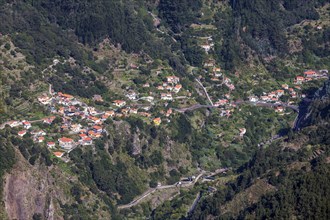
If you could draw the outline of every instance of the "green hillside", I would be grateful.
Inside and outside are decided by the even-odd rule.
[[[129,0],[28,0],[22,1],[0,0],[0,140],[0,175],[3,180],[1,191],[1,202],[6,209],[0,209],[1,219],[47,219],[52,217],[62,219],[144,219],[285,218],[308,218],[314,216],[324,220],[328,216],[327,187],[323,187],[328,177],[328,146],[330,39],[330,3],[325,0],[294,1],[284,0],[225,0],[221,1]]]

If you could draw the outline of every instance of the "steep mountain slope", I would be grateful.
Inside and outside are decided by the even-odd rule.
[[[330,4],[325,0],[295,1],[232,0],[228,1],[126,0],[69,0],[38,0],[28,1],[0,0],[0,175],[4,180],[0,218],[69,219],[109,219],[142,218],[167,219],[214,217],[223,214],[230,217],[256,216],[261,217],[280,216],[268,207],[277,195],[282,196],[284,188],[299,187],[299,179],[308,179],[319,188],[314,179],[327,174],[325,160],[313,164],[319,155],[327,155],[329,107],[328,96],[329,82],[306,107],[306,111],[297,123],[302,130],[297,134],[290,129],[295,117],[294,109],[306,92],[319,86],[326,76],[297,85],[295,79],[309,69],[329,69]],[[59,146],[59,139],[67,137],[80,144],[69,150]],[[268,103],[256,103],[253,99],[267,95],[271,97]],[[292,166],[310,171],[306,174],[290,172]],[[209,198],[206,192],[221,189]],[[197,204],[197,210],[187,214],[187,210],[195,210],[190,204]],[[298,196],[292,188],[289,199]],[[294,217],[301,208],[292,207]],[[292,108],[281,109],[278,102]],[[314,193],[327,193],[327,188]],[[31,124],[15,126],[15,122]],[[301,189],[309,190],[308,186],[302,184]],[[144,201],[156,201],[152,206]],[[321,208],[325,201],[317,201]],[[135,203],[127,208],[121,208],[130,203]],[[180,188],[182,182],[188,185]],[[260,209],[267,209],[267,215]]]
[[[206,198],[188,219],[213,219],[217,218],[261,219],[265,218],[270,219],[276,219],[280,218],[287,219],[295,218],[302,219],[309,218],[328,219],[330,214],[329,203],[327,196],[330,189],[327,183],[329,180],[329,158],[330,151],[329,144],[329,119],[327,115],[329,114],[329,92],[328,94],[329,81],[327,81],[324,86],[315,93],[312,101],[309,106],[309,112],[305,112],[308,123],[302,128],[300,132],[293,134],[288,141],[277,143],[277,147],[273,145],[266,149],[262,149],[254,156],[250,162],[237,171],[241,173],[235,182],[227,184],[224,191],[218,192],[214,195]],[[265,188],[260,195],[260,191],[256,190],[251,192],[251,188],[257,185],[260,178],[276,190],[269,192]],[[247,192],[249,198],[257,198],[257,199],[246,201]],[[327,103],[324,107],[320,107],[320,103]],[[291,150],[294,145],[300,147],[294,147],[295,151]],[[240,202],[243,196],[244,203]]]

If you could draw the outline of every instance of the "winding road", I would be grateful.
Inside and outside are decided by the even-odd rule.
[[[196,82],[201,86],[208,99],[212,106],[214,105],[209,95],[208,94],[207,90],[206,89],[200,81],[196,78],[195,77]]]
[[[135,199],[131,202],[125,205],[122,205],[118,206],[118,209],[124,209],[129,208],[138,204],[144,199],[153,193],[158,190],[180,187],[187,187],[192,186],[198,181],[200,177],[206,173],[206,171],[201,171],[201,172],[193,181],[189,182],[182,182],[180,185],[179,182],[178,182],[172,185],[168,185],[158,186],[155,188],[153,188],[149,189],[137,198]]]
[[[241,101],[237,101],[232,103],[233,104],[239,105],[240,104],[250,104],[258,106],[267,107],[273,107],[282,106],[286,108],[289,108],[297,112],[299,112],[299,107],[294,105],[290,105],[283,103],[271,103],[259,102]],[[187,111],[192,111],[201,108],[220,108],[220,106],[208,105],[206,105],[196,104],[191,106],[178,109],[176,108],[174,108],[172,109],[178,112],[183,113]]]
[[[189,187],[195,185],[195,184],[204,174],[208,173],[210,174],[206,177],[211,177],[218,174],[228,171],[228,168],[222,168],[212,172],[210,172],[203,170],[202,169],[198,176],[192,181],[187,182],[181,181],[176,183],[172,185],[168,185],[158,186],[155,188],[148,189],[148,190],[138,197],[131,202],[125,205],[120,205],[119,204],[118,209],[124,209],[132,207],[138,204],[142,201],[147,197],[158,190],[180,187]]]

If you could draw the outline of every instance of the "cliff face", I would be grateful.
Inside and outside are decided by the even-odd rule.
[[[300,107],[300,112],[298,117],[297,122],[295,127],[298,129],[308,126],[317,124],[322,123],[328,123],[330,120],[330,80],[329,80],[324,83],[324,85],[318,90],[317,90],[311,100],[305,101],[303,101]]]
[[[67,172],[63,172],[58,166],[47,167],[43,165],[31,165],[25,160],[21,154],[17,150],[17,161],[13,168],[4,176],[3,193],[2,201],[4,204],[7,219],[16,219],[20,220],[31,219],[38,216],[42,219],[53,220],[64,219],[66,218],[65,207],[73,207],[76,202],[72,194],[72,188],[75,186],[81,187],[79,181],[76,177]],[[96,202],[94,193],[83,194],[86,189],[82,187],[81,190],[81,195],[84,195],[84,203],[86,211],[93,206],[92,202]],[[90,216],[97,218],[111,219],[109,211],[99,210]],[[99,202],[100,206],[105,204]]]
[[[56,181],[49,171],[47,167],[31,166],[22,156],[18,155],[18,161],[10,172],[11,173],[6,174],[4,180],[4,184],[3,197],[7,214],[9,219],[32,219],[33,215],[37,215],[38,213],[46,219],[62,219],[59,215],[60,211],[54,202],[54,198],[67,200],[64,190],[55,185]],[[55,210],[57,214],[55,216]]]

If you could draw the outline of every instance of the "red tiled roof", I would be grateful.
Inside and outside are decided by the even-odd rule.
[[[71,142],[74,140],[70,138],[62,137],[64,138],[60,138],[59,141],[64,142]]]
[[[58,152],[53,152],[53,153],[56,157],[60,157],[63,156],[64,152],[60,152],[56,151]]]

